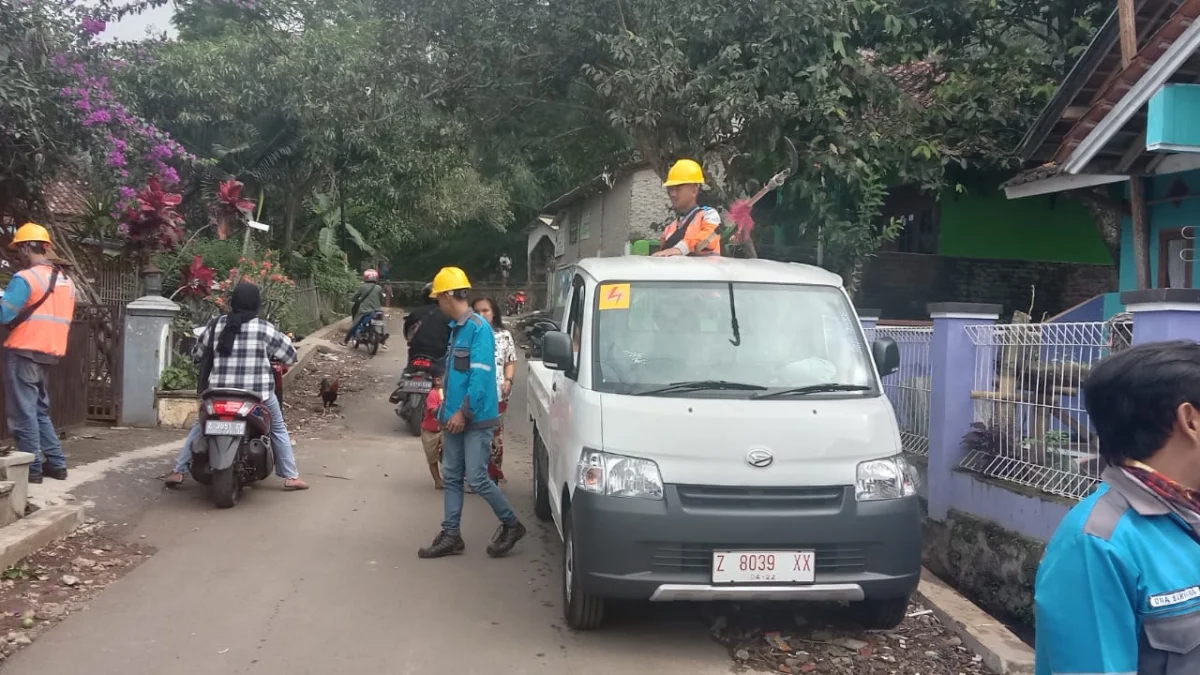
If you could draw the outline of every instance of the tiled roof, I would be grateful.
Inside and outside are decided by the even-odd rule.
[[[42,195],[48,210],[54,216],[76,217],[85,214],[88,189],[87,182],[67,176],[61,176],[43,185]]]
[[[944,79],[944,75],[938,72],[931,56],[920,61],[884,66],[880,68],[881,72],[893,80],[901,91],[905,93],[921,106],[926,107],[932,103],[933,97],[933,87]],[[859,53],[865,61],[873,65],[876,61],[876,54],[873,50],[861,49]]]

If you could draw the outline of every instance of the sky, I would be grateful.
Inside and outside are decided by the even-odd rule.
[[[156,33],[165,31],[171,36],[175,36],[175,31],[170,22],[174,9],[174,3],[170,2],[163,6],[151,8],[141,13],[128,16],[118,22],[110,24],[105,32],[101,35],[101,39],[108,40],[135,40],[144,39],[147,35],[147,29],[153,29]]]

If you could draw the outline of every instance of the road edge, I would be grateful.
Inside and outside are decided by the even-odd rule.
[[[0,570],[6,569],[51,543],[65,537],[85,522],[86,513],[84,507],[77,505],[61,505],[43,508],[0,529]]]
[[[328,336],[339,330],[345,331],[349,325],[350,317],[344,317],[313,332],[297,345],[297,361],[284,376],[284,385],[290,384],[299,374],[320,349],[320,342],[328,341]]]
[[[981,657],[985,666],[999,675],[1034,675],[1034,651],[999,621],[960,594],[928,570],[923,568],[921,580],[916,594],[922,604],[932,611],[947,629],[958,635],[966,646]]]

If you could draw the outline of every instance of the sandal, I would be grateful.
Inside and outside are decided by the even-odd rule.
[[[171,472],[164,479],[164,483],[166,487],[171,488],[179,486],[184,482],[185,478],[184,474],[180,472]]]
[[[284,491],[297,491],[309,489],[309,485],[299,478],[289,478],[284,480]]]

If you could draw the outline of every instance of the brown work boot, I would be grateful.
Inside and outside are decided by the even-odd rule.
[[[419,558],[425,559],[446,557],[452,555],[458,555],[463,553],[465,549],[465,543],[459,533],[449,533],[445,531],[441,531],[434,539],[430,546],[419,549],[418,554]]]
[[[510,552],[517,542],[525,536],[527,530],[519,521],[515,520],[511,523],[502,524],[495,535],[486,550],[489,556],[496,557],[502,556]]]

